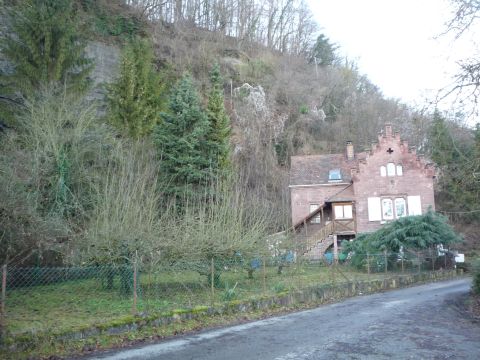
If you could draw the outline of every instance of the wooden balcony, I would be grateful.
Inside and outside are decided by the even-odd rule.
[[[356,234],[356,226],[355,221],[352,217],[352,219],[335,219],[333,222],[333,232],[334,234],[345,235],[352,235]]]

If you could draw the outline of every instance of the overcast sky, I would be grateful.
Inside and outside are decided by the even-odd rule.
[[[367,75],[373,83],[377,85],[386,96],[398,98],[412,105],[422,105],[425,98],[434,96],[439,89],[451,83],[457,68],[456,61],[473,55],[475,47],[472,43],[473,35],[468,35],[460,40],[454,41],[452,35],[440,36],[446,29],[445,24],[450,18],[451,14],[447,0],[309,0],[314,15],[321,27],[321,31],[340,47],[341,55],[349,57],[357,62],[360,72]]]

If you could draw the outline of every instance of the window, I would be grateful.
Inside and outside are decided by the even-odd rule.
[[[317,224],[321,223],[321,214],[319,213],[317,214],[309,221],[313,224]],[[312,213],[320,207],[320,205],[318,204],[310,204],[310,214]]]
[[[335,219],[352,219],[353,217],[353,208],[351,204],[347,204],[349,205],[335,205],[334,208]]]
[[[384,177],[388,174],[386,172],[386,168],[385,166],[381,166],[380,169],[380,173],[382,177]]]
[[[333,169],[329,171],[329,181],[337,181],[342,180],[341,172],[340,169]]]
[[[407,202],[405,198],[391,198],[369,197],[368,200],[368,213],[369,221],[373,221],[392,220],[395,218],[399,218],[407,216]],[[412,200],[408,199],[408,207],[410,207],[410,203],[417,200]],[[408,210],[408,215],[410,215],[410,208]]]
[[[396,218],[406,217],[406,202],[404,198],[396,198],[395,201],[395,214]]]
[[[397,176],[402,176],[403,174],[403,168],[401,164],[398,164],[396,167],[396,172]]]
[[[382,199],[382,218],[385,220],[390,220],[394,218],[393,209],[393,203],[391,199],[385,198],[386,199]]]
[[[390,176],[395,176],[395,164],[393,163],[388,163],[387,166],[387,175]]]

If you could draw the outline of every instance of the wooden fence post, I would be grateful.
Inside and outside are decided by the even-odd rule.
[[[265,295],[266,292],[266,260],[264,256],[263,258],[263,291]]]
[[[212,307],[214,303],[214,297],[215,293],[214,288],[214,259],[212,256],[211,261],[211,297]]]
[[[6,324],[5,326],[5,307],[6,297],[7,275],[7,266],[5,263],[2,267],[2,279],[1,298],[0,319],[0,335],[2,338],[5,331]]]
[[[370,257],[368,252],[367,254],[367,269],[368,279],[370,279]]]
[[[436,252],[435,250],[432,251],[431,249],[431,255],[432,253],[431,257],[432,265],[432,271],[435,271],[435,263],[434,259]]]
[[[136,315],[137,313],[137,260],[135,259],[133,266],[133,300],[132,311],[133,315]]]
[[[419,274],[421,272],[421,268],[420,255],[419,257],[420,252],[417,252],[416,255],[417,256],[418,270]]]
[[[385,250],[384,253],[385,269],[385,274],[387,274],[388,270],[388,261],[387,250]]]

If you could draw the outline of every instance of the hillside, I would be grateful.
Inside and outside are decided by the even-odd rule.
[[[266,8],[258,1],[224,2],[176,1],[80,1],[63,0],[58,2],[72,15],[59,27],[69,35],[74,49],[84,43],[86,58],[66,69],[64,78],[48,66],[44,73],[53,77],[28,82],[43,72],[32,71],[20,81],[3,82],[5,91],[1,98],[3,133],[0,172],[1,196],[5,201],[0,210],[3,231],[1,260],[42,264],[87,262],[97,263],[129,261],[140,250],[146,260],[156,253],[166,257],[184,256],[210,256],[217,251],[223,255],[238,251],[256,253],[264,250],[257,239],[290,227],[288,177],[290,155],[343,153],[346,141],[352,141],[358,152],[370,147],[385,122],[391,122],[419,153],[430,153],[429,137],[433,116],[386,97],[352,62],[337,55],[336,46],[318,32],[304,1],[271,1]],[[186,127],[196,123],[202,135],[174,140],[175,132],[166,133],[165,124],[180,113]],[[7,80],[21,67],[21,61],[13,62],[15,54],[7,54],[5,46],[0,54],[0,75]],[[82,64],[92,66],[87,78],[90,86],[85,92],[73,92],[68,83],[79,74]],[[470,150],[475,142],[473,132],[453,126],[453,131],[465,136]],[[3,36],[7,38],[12,32],[6,11],[1,18]],[[228,191],[216,183],[225,171],[230,174]],[[220,163],[218,152],[225,150],[224,141],[228,143],[228,161]],[[227,240],[220,230],[227,220],[233,230]],[[26,0],[5,2],[16,12]],[[468,219],[468,229],[476,229],[476,220]],[[222,130],[215,122],[228,121]],[[216,63],[220,73],[211,75]],[[175,156],[165,153],[167,144]],[[203,234],[196,242],[191,234]],[[190,172],[196,177],[188,184]],[[199,4],[212,4],[208,10]],[[457,219],[462,229],[465,221]],[[439,187],[439,195],[447,189]]]

